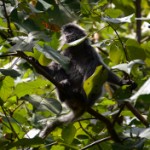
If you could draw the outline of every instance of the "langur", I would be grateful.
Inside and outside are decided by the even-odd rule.
[[[100,92],[93,95],[88,99],[85,92],[83,88],[84,81],[90,77],[95,71],[96,67],[101,65],[103,66],[103,70],[107,70],[108,73],[106,81],[113,84],[120,86],[126,84],[124,80],[120,79],[117,75],[113,73],[110,69],[103,61],[101,57],[90,44],[89,38],[85,38],[85,40],[78,44],[74,46],[71,46],[62,51],[61,54],[69,58],[70,60],[67,70],[63,69],[63,67],[59,64],[55,62],[51,62],[49,66],[46,67],[46,71],[56,82],[54,83],[57,89],[58,96],[61,102],[64,102],[71,110],[72,111],[68,114],[63,116],[58,117],[55,121],[50,123],[40,134],[40,137],[44,138],[49,133],[58,125],[65,123],[71,122],[77,119],[86,111],[94,115],[96,115],[94,111],[90,109],[89,109],[101,95],[103,85],[99,88],[101,88]],[[71,43],[82,38],[86,37],[87,35],[83,29],[80,26],[70,23],[63,26],[61,32],[61,44],[70,43]],[[111,127],[111,123],[104,117],[99,115],[100,119],[104,121],[107,125],[109,131],[116,141],[119,141],[115,132],[112,127],[112,130]],[[58,85],[57,83],[59,83],[59,87]]]
[[[120,79],[117,75],[113,73],[110,69],[103,61],[101,57],[90,44],[89,39],[85,38],[82,42],[80,42],[76,45],[70,46],[60,53],[70,59],[70,61],[68,65],[68,69],[64,69],[61,64],[59,64],[53,61],[46,67],[39,64],[39,62],[32,57],[28,56],[21,51],[17,51],[17,52],[14,56],[20,57],[28,61],[36,69],[38,73],[42,74],[45,77],[55,85],[57,90],[58,96],[61,102],[64,102],[70,108],[71,112],[66,115],[62,115],[55,120],[46,125],[46,127],[40,132],[39,137],[44,138],[59,125],[71,122],[77,119],[86,111],[92,115],[99,119],[105,123],[109,132],[111,136],[116,142],[121,142],[113,127],[113,124],[106,118],[92,109],[91,107],[100,96],[101,96],[102,92],[103,85],[100,86],[101,89],[99,93],[93,94],[89,99],[84,90],[83,85],[86,80],[94,73],[96,68],[101,65],[103,70],[107,70],[107,77],[106,81],[114,85],[121,86],[126,84],[133,85],[135,83],[131,80],[126,80]],[[83,29],[80,26],[70,23],[63,26],[61,30],[61,43],[62,45],[66,43],[71,43],[82,38],[86,37],[87,35]],[[125,105],[142,121],[147,127],[148,125],[147,121],[136,111],[135,113],[133,106],[132,109],[130,103],[126,103],[129,105]]]
[[[62,93],[60,89],[58,87],[58,91],[59,99],[63,102],[64,102],[74,111],[75,111],[81,107],[83,107],[87,105],[92,105],[101,95],[101,93],[98,93],[89,99],[86,98],[85,92],[83,89],[83,84],[85,80],[91,76],[94,72],[97,66],[102,65],[104,70],[105,68],[108,72],[108,76],[107,81],[113,84],[115,84],[121,86],[124,84],[124,81],[122,80],[107,67],[100,56],[90,44],[89,40],[88,38],[75,46],[68,47],[68,48],[62,51],[62,55],[66,56],[71,59],[70,60],[69,66],[67,70],[64,70],[61,65],[54,62],[53,62],[48,66],[47,70],[49,74],[51,74],[57,82],[62,83],[65,89],[66,87],[66,92]],[[80,27],[74,24],[70,23],[70,24],[65,25],[62,27],[61,34],[61,43],[70,43],[80,39],[87,36],[84,30]],[[78,101],[78,96],[81,97]],[[67,93],[67,89],[69,90]]]

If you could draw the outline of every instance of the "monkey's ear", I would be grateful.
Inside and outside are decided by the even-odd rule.
[[[94,73],[87,79],[84,81],[83,88],[85,92],[88,99],[91,100],[95,100],[100,96],[102,92],[103,84],[107,81],[108,75],[108,70],[107,70],[101,65],[99,66],[97,66]]]

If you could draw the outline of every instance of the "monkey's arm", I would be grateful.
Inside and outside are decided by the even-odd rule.
[[[60,90],[64,88],[64,87],[61,83],[60,81],[64,79],[65,79],[66,75],[63,70],[63,69],[57,66],[57,64],[53,66],[52,63],[49,67],[43,66],[35,59],[33,57],[27,56],[24,52],[20,51],[16,51],[18,52],[14,55],[12,56],[15,56],[20,57],[24,59],[33,66],[38,73],[42,75],[55,85],[59,90],[60,88]],[[61,91],[64,92],[64,90]],[[60,75],[61,73],[61,77]]]

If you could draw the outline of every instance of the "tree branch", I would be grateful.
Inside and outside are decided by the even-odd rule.
[[[11,122],[8,117],[4,108],[3,107],[2,105],[1,108],[6,118],[6,120],[7,120],[11,130],[15,135],[17,138],[18,140],[19,138],[12,125]]]
[[[137,109],[132,106],[130,102],[125,102],[126,107],[140,120],[146,127],[149,127],[149,123],[147,121],[140,113]]]
[[[2,5],[4,9],[4,10],[5,17],[7,21],[8,33],[11,34],[9,35],[13,37],[13,34],[10,23],[9,16],[8,16],[5,4],[5,0],[2,0]]]
[[[21,51],[17,51],[16,53],[8,54],[2,56],[15,56],[20,57],[24,59],[32,65],[36,70],[36,71],[42,75],[50,81],[58,88],[63,92],[67,92],[66,91],[62,85],[54,79],[50,75],[47,70],[47,67],[40,65],[39,62],[32,57],[28,56],[23,52]],[[41,131],[40,136],[40,137],[44,138],[58,126],[62,125],[63,124],[71,122],[74,117],[72,116],[75,114],[70,113],[69,114],[58,117],[57,119],[50,123]],[[117,142],[121,142],[121,141],[113,127],[116,120],[117,119],[115,119],[112,124],[108,119],[97,112],[91,108],[89,107],[87,110],[87,112],[96,118],[105,123],[109,133],[114,141]],[[125,104],[130,111],[147,127],[149,126],[148,122],[145,119],[129,102],[125,102]],[[124,105],[120,110],[117,116],[115,117],[118,117],[122,111],[124,107]]]
[[[17,53],[13,55],[16,56],[20,57],[24,59],[34,67],[38,73],[42,75],[55,85],[55,86],[61,90],[62,88],[62,92],[66,92],[63,90],[64,87],[52,77],[51,77],[47,71],[47,67],[41,65],[37,60],[30,56],[27,56],[24,52],[20,51],[17,51]]]
[[[85,150],[95,145],[103,142],[111,139],[111,137],[108,137],[95,141],[92,143],[82,148],[81,149],[81,150]]]
[[[13,54],[14,55],[20,57],[24,59],[30,63],[37,71],[39,73],[49,80],[50,81],[58,88],[62,90],[62,92],[66,92],[66,91],[62,85],[54,79],[50,75],[46,70],[47,68],[39,64],[39,62],[32,57],[27,56],[24,52],[20,51],[16,51],[18,52]],[[73,112],[70,112],[69,114],[58,117],[57,119],[47,125],[41,132],[39,136],[42,138],[45,138],[49,133],[53,131],[56,127],[69,122],[74,121],[74,116]],[[112,138],[115,142],[121,142],[116,132],[112,126],[112,123],[106,118],[92,109],[93,108],[88,108],[87,111],[89,113],[106,124],[108,131],[110,134]],[[78,115],[77,113],[76,115]]]
[[[136,20],[136,32],[137,40],[140,44],[141,40],[141,20]],[[141,0],[136,0],[135,3],[136,12],[135,15],[136,13],[136,18],[141,18]]]
[[[118,39],[120,42],[122,46],[127,62],[129,60],[127,52],[125,46],[120,37],[117,31],[111,24],[107,22],[114,31],[116,34],[118,38]]]
[[[105,123],[108,131],[112,139],[116,142],[121,143],[121,141],[119,137],[113,127],[112,123],[105,117],[97,112],[91,108],[89,107],[87,110],[88,113],[100,120]]]

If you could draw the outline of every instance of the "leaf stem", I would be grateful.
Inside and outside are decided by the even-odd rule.
[[[2,5],[4,9],[4,11],[5,17],[7,21],[8,32],[13,38],[13,33],[11,28],[9,16],[8,16],[5,3],[5,0],[2,0]]]

